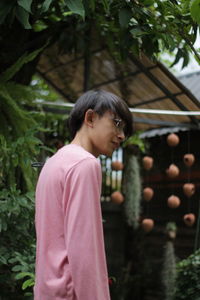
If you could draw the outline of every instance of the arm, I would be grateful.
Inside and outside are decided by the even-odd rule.
[[[65,216],[65,238],[69,263],[76,295],[78,300],[110,300],[108,285],[108,279],[106,263],[104,246],[100,200],[101,178],[101,172],[100,167],[96,159],[90,158],[84,160],[74,167],[70,175],[70,185]]]

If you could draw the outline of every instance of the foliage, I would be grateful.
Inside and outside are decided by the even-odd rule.
[[[2,187],[6,186],[12,188],[17,182],[17,188],[22,188],[22,190],[31,190],[34,185],[35,172],[31,167],[31,161],[38,155],[39,151],[38,147],[42,142],[35,136],[39,128],[32,114],[24,109],[23,105],[29,101],[31,104],[36,96],[30,88],[8,80],[28,61],[24,58],[20,59],[0,76],[0,111],[2,116],[0,122],[0,146],[2,155],[0,161],[1,170],[0,179],[0,186]],[[35,56],[30,54],[27,55],[28,59]],[[20,180],[23,180],[23,189],[20,185]],[[11,172],[12,168],[14,172]]]
[[[19,60],[1,75],[0,80],[0,110],[1,114],[0,125],[0,149],[1,153],[0,164],[0,232],[1,236],[0,253],[0,267],[1,299],[18,300],[32,298],[32,288],[34,281],[35,243],[34,212],[34,193],[38,170],[32,167],[32,163],[37,161],[40,156],[43,160],[50,154],[48,146],[55,151],[56,145],[52,145],[52,136],[57,137],[59,132],[62,130],[63,139],[67,135],[67,131],[62,127],[66,124],[59,125],[59,119],[62,123],[64,117],[49,113],[46,115],[36,100],[40,98],[40,102],[48,96],[48,101],[55,101],[55,94],[45,93],[44,84],[31,86],[25,86],[10,80],[22,67],[30,58],[34,59],[34,53],[30,53]],[[45,148],[45,154],[41,155]]]
[[[18,58],[23,56],[26,51],[31,52],[47,45],[47,40],[49,45],[57,41],[61,53],[82,53],[89,52],[88,43],[95,38],[95,48],[102,47],[107,47],[117,60],[121,61],[131,54],[139,56],[143,51],[148,57],[157,58],[158,54],[166,50],[172,53],[176,52],[174,64],[183,58],[183,67],[188,64],[190,51],[194,54],[197,60],[199,60],[199,50],[194,48],[194,44],[197,37],[200,11],[199,0],[172,0],[168,1],[156,0],[143,0],[139,1],[121,0],[73,0],[19,0],[13,1],[2,0],[0,6],[0,35],[1,39],[0,44],[0,66],[2,70],[13,64]],[[36,59],[31,62],[36,66],[38,60]],[[28,68],[30,72],[34,73],[35,69]],[[19,77],[15,79],[20,81]],[[39,54],[35,58],[39,58]]]
[[[16,62],[0,75],[0,81],[1,83],[5,83],[11,79],[12,79],[15,74],[22,68],[24,64],[26,64],[31,61],[41,52],[44,47],[44,46],[30,53],[24,53]]]
[[[21,290],[22,280],[18,284],[15,274],[23,272],[34,272],[34,263],[35,250],[34,246],[35,242],[35,235],[33,222],[34,218],[34,194],[30,192],[23,194],[13,186],[9,189],[4,188],[0,193],[0,232],[1,236],[0,255],[0,265],[1,273],[0,271],[1,293],[2,299],[19,299],[23,296]]]
[[[197,300],[199,299],[200,289],[200,280],[199,282],[200,274],[200,248],[191,255],[187,258],[177,263],[177,275],[176,290],[174,300],[178,300],[189,299]]]
[[[141,150],[139,151],[145,152],[147,149],[147,143],[142,139],[140,137],[141,132],[139,131],[136,132],[123,143],[123,147],[125,148],[130,145],[138,146],[137,147]]]
[[[35,242],[35,234],[33,221],[34,219],[34,189],[37,172],[31,166],[32,161],[34,161],[39,153],[41,141],[36,137],[39,127],[32,114],[26,111],[23,106],[29,101],[33,102],[35,96],[29,87],[23,86],[9,80],[22,66],[26,62],[26,58],[32,56],[30,54],[20,59],[0,76],[0,109],[1,113],[0,128],[0,147],[1,153],[0,166],[1,170],[0,175],[0,231],[1,235],[0,256],[0,271],[1,293],[2,299],[18,299],[22,298],[21,286],[22,282],[18,284],[15,278],[14,272],[25,270],[33,269],[33,261],[34,251],[31,250]]]
[[[200,13],[199,15],[200,9],[200,2],[199,0],[195,0],[193,1],[192,1],[190,9],[192,17],[194,20],[195,21],[199,24],[200,24]]]

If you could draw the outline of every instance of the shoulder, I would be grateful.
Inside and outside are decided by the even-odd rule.
[[[86,172],[89,171],[99,171],[97,172],[101,171],[101,166],[99,161],[94,157],[85,157],[83,158],[78,161],[77,162],[73,167],[75,169],[80,169]]]
[[[99,160],[98,160],[94,157],[86,157],[79,160],[77,161],[70,170],[68,174],[69,175],[70,175],[75,179],[76,177],[76,179],[80,178],[82,180],[86,181],[88,180],[93,181],[97,180],[99,183],[101,180],[101,166]]]
[[[96,159],[91,153],[87,151],[82,147],[76,144],[69,144],[59,149],[59,151],[57,153],[58,156],[64,156],[72,159],[80,160],[86,158],[94,158]]]

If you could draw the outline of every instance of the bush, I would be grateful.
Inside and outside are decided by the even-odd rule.
[[[0,230],[1,234],[0,255],[0,267],[1,299],[9,300],[12,299],[22,299],[24,292],[22,289],[22,285],[24,280],[20,274],[27,272],[26,276],[31,277],[30,274],[34,272],[35,248],[34,243],[35,245],[34,216],[34,197],[33,193],[21,194],[19,190],[11,187],[10,191],[5,189],[0,192]]]
[[[174,300],[181,300],[185,299],[186,300],[190,299],[195,300],[199,300],[200,298],[200,249],[199,249],[187,258],[181,261],[177,264],[177,273],[176,290]]]

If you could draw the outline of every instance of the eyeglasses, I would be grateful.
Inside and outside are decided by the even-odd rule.
[[[125,125],[122,119],[112,118],[112,120],[117,130],[124,133],[125,127]]]

